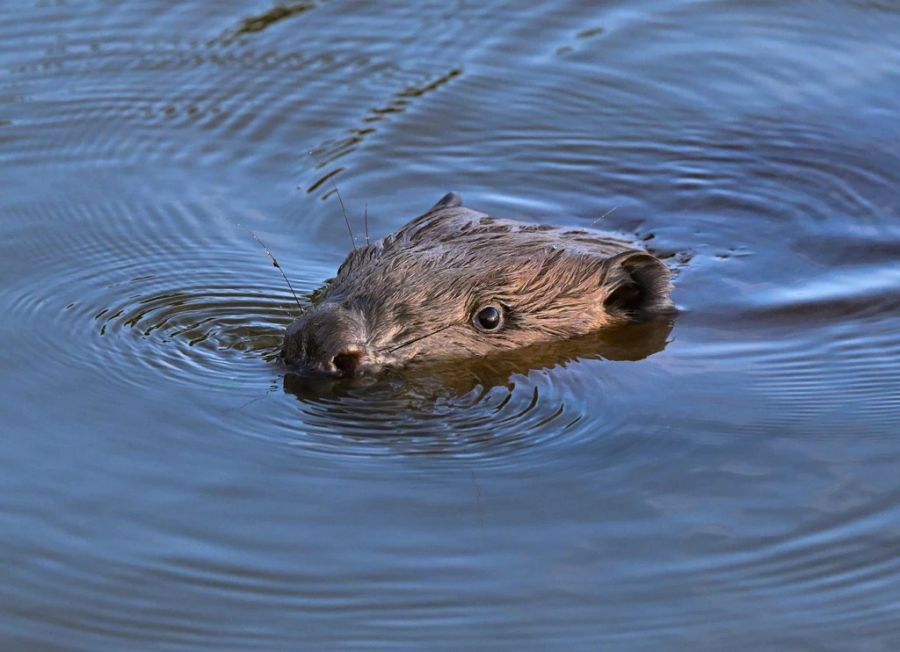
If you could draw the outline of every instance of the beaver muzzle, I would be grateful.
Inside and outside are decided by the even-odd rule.
[[[282,357],[286,363],[305,371],[337,377],[355,377],[374,370],[381,366],[376,362],[379,358],[367,344],[365,323],[361,314],[338,305],[327,303],[316,307],[293,322],[285,332]]]

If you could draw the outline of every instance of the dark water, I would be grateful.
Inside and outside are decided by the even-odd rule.
[[[0,648],[37,650],[242,649],[737,649],[894,650],[900,646],[900,6],[890,1],[709,2],[390,3],[144,2],[43,0],[5,3],[0,22],[0,470]],[[373,236],[391,232],[453,188],[473,207],[502,216],[584,227],[597,220],[614,232],[642,238],[679,271],[674,298],[683,312],[655,352],[603,356],[501,371],[497,383],[426,390],[404,380],[313,395],[295,392],[272,357],[294,308],[288,291],[249,230],[273,249],[298,291],[309,293],[334,272],[350,245],[330,179],[337,182],[358,232],[366,205]]]

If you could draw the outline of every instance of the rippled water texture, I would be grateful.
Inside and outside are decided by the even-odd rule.
[[[0,358],[0,648],[5,650],[284,649],[898,649],[900,641],[900,14],[893,2],[584,2],[556,0],[531,7],[502,3],[146,2],[40,0],[0,8]],[[390,375],[368,383],[315,385],[286,374],[277,361],[281,330],[298,311],[290,291],[254,236],[271,249],[303,301],[333,273],[351,245],[333,183],[339,188],[357,239],[390,233],[452,189],[471,207],[501,216],[582,228],[593,224],[644,243],[676,269],[676,321],[495,361]]]

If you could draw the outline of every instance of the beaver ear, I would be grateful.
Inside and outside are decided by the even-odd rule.
[[[653,313],[664,312],[672,308],[669,298],[671,287],[671,275],[669,269],[655,257],[643,251],[631,250],[609,258],[605,263],[606,273],[602,284],[605,291],[604,307],[610,316],[623,320],[635,320]]]
[[[458,193],[451,191],[441,198],[430,210],[435,210],[440,208],[455,207],[462,207],[462,198]]]

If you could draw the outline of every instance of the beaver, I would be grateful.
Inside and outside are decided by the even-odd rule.
[[[291,366],[333,377],[351,377],[400,366],[413,360],[446,360],[479,357],[582,336],[609,327],[645,320],[671,311],[671,272],[659,259],[621,239],[597,232],[531,224],[497,218],[463,207],[459,194],[451,191],[423,214],[390,235],[350,252],[335,276],[313,295],[311,306],[285,330],[281,357]]]

